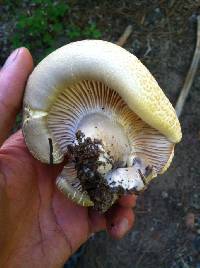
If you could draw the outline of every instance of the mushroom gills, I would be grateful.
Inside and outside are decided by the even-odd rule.
[[[86,191],[84,184],[80,179],[81,174],[89,178],[96,181],[94,176],[87,175],[92,172],[101,179],[105,185],[105,191],[107,195],[111,195],[107,205],[105,203],[102,210],[107,210],[115,201],[119,195],[130,192],[142,190],[151,180],[163,171],[172,159],[174,144],[158,131],[150,126],[134,113],[134,107],[129,107],[116,91],[108,87],[103,83],[99,81],[83,80],[61,91],[57,97],[50,110],[47,117],[47,123],[53,137],[60,148],[63,155],[68,155],[71,160],[65,167],[57,179],[57,186],[71,199],[77,203],[86,206],[95,206],[95,203],[99,197],[90,196],[90,190]],[[84,161],[88,162],[89,167],[82,160],[81,156],[83,145],[87,155],[88,150],[92,153],[92,148],[98,151],[94,158],[86,155]],[[82,133],[81,140],[77,138],[77,133]],[[101,184],[96,183],[96,187],[103,188]],[[96,166],[95,170],[89,165],[91,163]],[[98,207],[100,211],[102,207]]]
[[[79,180],[78,180],[74,165],[71,163],[69,164],[67,164],[63,169],[61,173],[58,177],[56,181],[57,186],[59,190],[63,192],[68,198],[74,201],[74,202],[83,206],[94,206],[94,204],[91,200],[86,191],[83,191],[82,187]]]

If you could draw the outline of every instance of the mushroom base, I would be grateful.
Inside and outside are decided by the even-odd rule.
[[[101,147],[101,141],[97,139],[92,140],[91,138],[85,138],[84,134],[80,130],[76,134],[77,144],[68,146],[68,151],[70,155],[71,160],[75,163],[75,168],[77,172],[77,178],[79,181],[83,192],[87,192],[89,197],[94,204],[94,208],[102,213],[108,210],[113,203],[115,202],[119,195],[119,191],[122,195],[123,191],[124,190],[120,187],[111,188],[108,184],[107,180],[98,172],[98,168],[103,164],[99,159],[101,152],[102,154]]]
[[[102,165],[111,165],[111,169],[116,168],[116,163],[111,161],[108,157],[107,162],[99,160],[103,152],[101,148],[103,148],[101,141],[97,139],[85,138],[84,134],[80,130],[76,134],[76,144],[70,145],[68,147],[68,151],[71,161],[69,162],[74,163],[74,167],[76,171],[76,180],[80,183],[75,185],[79,191],[87,193],[88,196],[93,203],[93,207],[97,210],[103,213],[107,211],[118,198],[122,195],[129,193],[137,192],[135,187],[131,189],[126,189],[119,185],[115,186],[113,181],[113,185],[109,183],[105,176],[99,172],[99,168],[101,169]]]
[[[98,172],[94,172],[93,176],[89,176],[88,173],[83,172],[80,176],[79,174],[79,179],[83,189],[87,192],[91,200],[92,200],[94,204],[93,208],[102,213],[106,212],[116,200],[119,196],[117,187],[116,189],[114,189],[110,188],[105,179]],[[122,191],[124,190],[121,187]]]

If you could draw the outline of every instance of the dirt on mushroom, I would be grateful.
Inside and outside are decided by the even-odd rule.
[[[77,176],[84,191],[86,191],[94,203],[94,208],[102,213],[106,211],[114,201],[116,198],[116,194],[123,194],[124,190],[120,187],[116,187],[110,188],[106,180],[98,171],[98,167],[104,163],[98,160],[101,152],[99,145],[102,146],[101,140],[95,139],[93,140],[89,137],[85,137],[84,133],[79,130],[76,135],[77,144],[71,145],[68,146],[68,152],[69,156],[75,163],[75,167],[77,171]]]

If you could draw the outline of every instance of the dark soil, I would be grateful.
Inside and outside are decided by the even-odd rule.
[[[135,225],[129,234],[123,239],[119,241],[114,241],[105,233],[99,233],[89,240],[85,247],[85,251],[75,268],[150,268],[200,268],[200,262],[200,70],[199,68],[180,119],[183,133],[183,140],[176,146],[174,160],[168,171],[163,175],[155,179],[144,193],[139,196],[135,211],[136,217]],[[107,1],[103,0],[94,1],[90,0],[74,1],[74,7],[71,11],[71,19],[78,21],[80,25],[89,19],[95,20],[103,35],[103,39],[114,42],[118,39],[128,24],[133,25],[133,32],[125,46],[130,52],[135,54],[148,68],[157,80],[170,100],[174,104],[183,85],[194,51],[196,39],[196,18],[200,10],[200,0],[138,0],[134,1],[128,0]],[[6,34],[6,23],[0,32]],[[3,51],[4,55],[9,55],[9,46],[7,51]]]
[[[93,140],[89,137],[85,137],[84,133],[79,130],[76,135],[77,144],[72,145],[68,146],[68,151],[72,159],[75,163],[75,167],[77,171],[77,175],[84,191],[86,191],[94,203],[94,209],[98,210],[101,214],[102,213],[106,212],[111,206],[115,199],[115,196],[117,192],[117,189],[112,190],[109,186],[107,182],[104,178],[98,171],[98,167],[103,164],[99,159],[101,151],[98,145],[102,145],[101,141],[96,139]]]

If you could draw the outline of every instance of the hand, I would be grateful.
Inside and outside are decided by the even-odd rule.
[[[18,132],[6,140],[17,114],[21,108],[24,89],[27,79],[33,68],[33,63],[32,58],[28,50],[23,47],[12,53],[0,71],[0,147],[0,242],[0,267],[12,268],[19,267],[21,268],[26,267],[61,267],[70,255],[79,248],[79,246],[85,242],[91,234],[103,230],[107,230],[110,235],[115,238],[122,238],[132,226],[134,219],[132,207],[135,205],[135,196],[130,196],[124,197],[105,215],[101,215],[93,210],[82,207],[75,204],[69,200],[60,192],[55,188],[55,179],[61,169],[61,165],[51,166],[43,164],[33,158],[27,149],[21,131]]]

